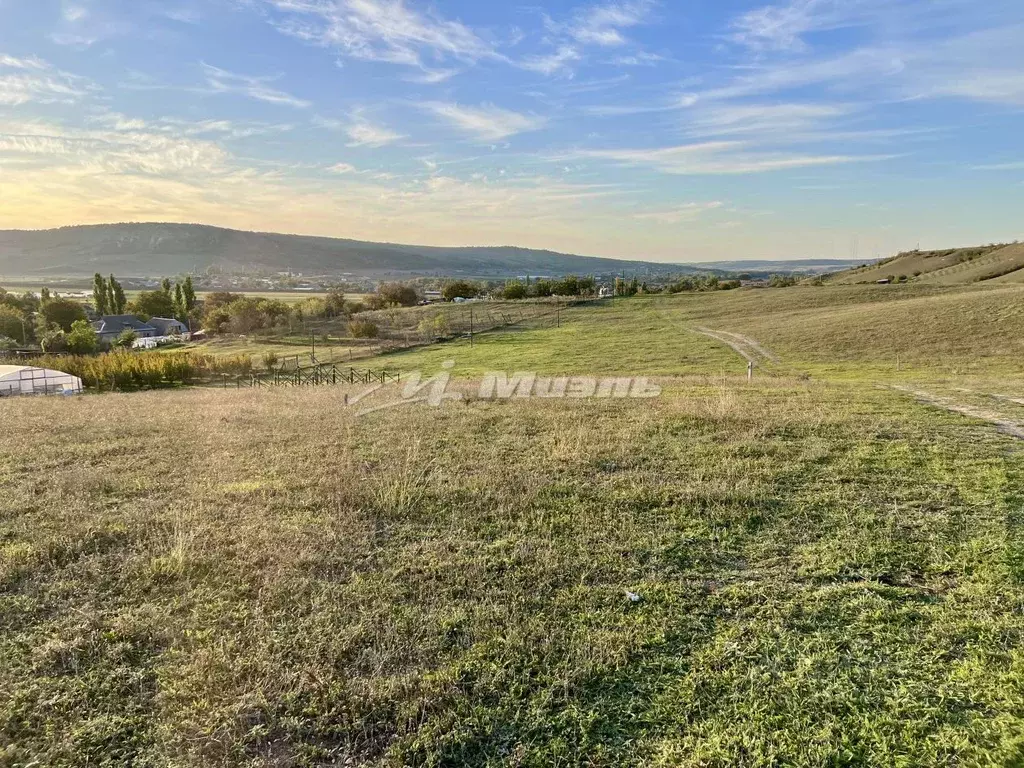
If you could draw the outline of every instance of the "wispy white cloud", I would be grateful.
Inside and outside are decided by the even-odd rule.
[[[404,135],[385,126],[372,122],[365,117],[363,110],[356,110],[347,123],[338,125],[347,134],[350,139],[349,147],[356,147],[361,146],[377,148],[398,142],[405,138]]]
[[[476,107],[469,107],[447,102],[423,102],[420,106],[451,124],[461,131],[487,142],[497,141],[519,133],[538,130],[544,126],[546,120],[541,117],[519,113],[487,104]]]
[[[49,68],[48,63],[36,57],[20,58],[4,54],[0,54],[0,68],[28,70],[44,70]]]
[[[616,56],[611,59],[611,63],[616,66],[625,67],[631,67],[654,66],[666,60],[664,56],[643,51],[639,51],[633,54]]]
[[[67,170],[83,174],[113,173],[124,174],[134,173],[160,175],[198,174],[197,178],[223,170],[229,154],[213,142],[188,138],[135,127],[142,122],[126,121],[120,130],[69,128],[48,122],[0,123],[0,158],[15,156],[37,156],[47,165],[55,164]]]
[[[37,58],[18,58],[7,55],[0,55],[0,105],[17,106],[32,102],[44,104],[57,103],[73,103],[98,90],[97,86],[86,78],[55,69],[46,62]]]
[[[271,86],[280,76],[265,76],[261,77],[238,74],[201,62],[201,66],[209,88],[215,93],[237,93],[259,101],[298,108],[308,108],[312,103]]]
[[[342,162],[330,166],[325,169],[328,172],[333,174],[342,175],[353,174],[358,172],[355,166]]]
[[[1024,170],[1024,161],[1013,161],[1015,162],[1010,162],[994,164],[985,164],[972,166],[972,170],[987,171],[1013,171]]]
[[[83,20],[88,16],[88,11],[85,7],[76,4],[66,3],[63,8],[62,13],[62,17],[66,22],[73,23]]]
[[[650,149],[629,149],[619,148],[575,151],[571,157],[610,162],[626,166],[645,167],[670,175],[728,175],[761,173],[809,167],[879,161],[892,156],[867,155],[821,154],[760,150],[744,142],[732,141],[717,141]]]
[[[312,43],[333,49],[354,59],[386,62],[429,70],[428,62],[446,58],[470,62],[496,55],[494,49],[471,29],[459,21],[447,19],[432,11],[415,9],[402,0],[267,0],[270,6],[285,15],[272,22],[282,32]]]
[[[706,212],[722,208],[725,204],[719,200],[709,202],[691,202],[666,208],[645,211],[634,214],[633,218],[642,221],[651,221],[662,224],[675,224],[685,221],[691,221],[696,219]]]
[[[812,35],[842,30],[861,29],[883,34],[898,30],[913,31],[917,37],[940,31],[948,33],[987,23],[999,14],[990,13],[998,7],[1007,8],[1011,5],[1007,0],[996,0],[983,4],[967,0],[788,0],[746,11],[732,21],[730,38],[735,42],[759,51],[801,51],[808,48],[808,40]]]
[[[560,73],[573,74],[573,67],[587,59],[583,52],[588,48],[620,48],[631,42],[627,36],[627,30],[648,22],[655,0],[612,0],[608,2],[577,8],[566,20],[557,20],[545,15],[546,43],[554,47],[550,52],[523,57],[513,62],[517,67],[549,76]],[[634,52],[619,55],[612,60],[616,66],[636,66],[642,64],[653,64],[661,58],[638,49]]]
[[[462,70],[456,68],[438,69],[423,68],[419,70],[407,75],[403,79],[409,82],[432,85],[442,83],[447,81],[459,74]]]
[[[518,61],[517,65],[524,69],[546,75],[551,75],[563,70],[567,70],[572,63],[580,61],[583,57],[576,48],[570,45],[562,45],[555,52],[544,55],[528,56]]]
[[[620,1],[592,6],[579,10],[567,26],[567,30],[571,37],[583,44],[591,44],[601,46],[621,46],[627,42],[625,30],[640,25],[647,20],[654,4],[649,0]]]

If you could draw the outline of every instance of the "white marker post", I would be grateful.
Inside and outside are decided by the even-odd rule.
[[[748,377],[748,383],[752,381],[753,377],[754,365],[754,361],[749,361],[747,369]]]

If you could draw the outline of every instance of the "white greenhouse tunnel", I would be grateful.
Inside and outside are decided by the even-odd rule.
[[[22,395],[63,394],[81,393],[83,390],[82,379],[60,371],[28,366],[0,365],[0,397]]]

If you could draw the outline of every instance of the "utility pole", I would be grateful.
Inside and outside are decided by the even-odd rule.
[[[471,347],[474,346],[474,337],[473,314],[473,310],[471,306],[469,309],[470,329],[470,333]]]
[[[311,363],[315,364],[316,360],[315,355],[315,334],[311,331],[310,333],[312,350],[311,348]]]

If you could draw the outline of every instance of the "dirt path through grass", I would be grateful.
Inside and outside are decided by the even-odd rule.
[[[743,335],[730,332],[714,330],[699,325],[694,330],[702,335],[710,337],[727,345],[748,361],[756,364],[766,361],[779,363],[778,357],[755,340]]]
[[[1013,436],[1019,439],[1024,439],[1024,425],[1009,419],[996,411],[956,402],[947,398],[912,388],[907,386],[893,385],[892,389],[913,395],[920,402],[934,406],[955,413],[989,422],[996,426],[1000,432]],[[1018,402],[1010,398],[1005,398],[1007,400]]]

